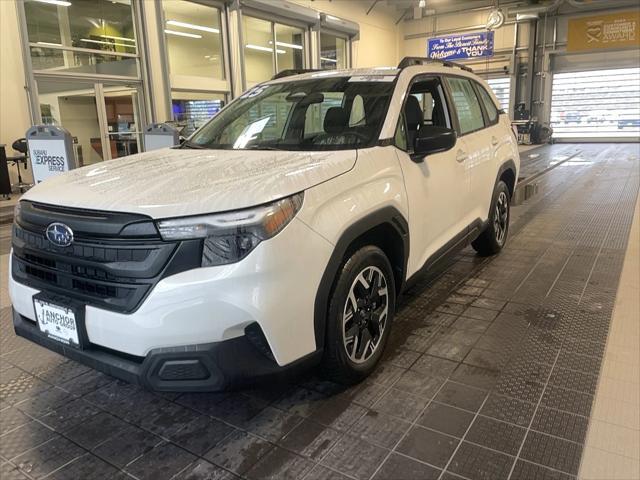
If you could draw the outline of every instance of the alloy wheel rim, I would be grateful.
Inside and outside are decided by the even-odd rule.
[[[368,266],[357,275],[350,288],[343,311],[343,342],[346,353],[351,361],[358,364],[366,362],[378,350],[387,323],[389,304],[389,296],[387,280],[383,272],[375,266]]]
[[[505,239],[508,226],[509,205],[507,196],[505,192],[500,192],[496,204],[494,214],[494,227],[496,240],[499,245],[503,244]]]

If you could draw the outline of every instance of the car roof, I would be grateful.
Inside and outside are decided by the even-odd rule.
[[[403,68],[391,67],[376,67],[347,69],[325,70],[312,70],[297,74],[292,74],[283,76],[265,82],[262,84],[274,84],[293,81],[299,81],[310,80],[320,78],[343,77],[396,77],[401,74],[405,74],[412,77],[416,75],[432,73],[437,74],[451,74],[463,76],[478,80],[482,80],[478,75],[466,69],[460,68],[454,64],[450,65],[435,64],[411,65]]]
[[[373,67],[371,68],[341,69],[331,70],[322,70],[310,71],[295,75],[286,76],[265,82],[267,84],[278,83],[290,81],[295,81],[308,80],[320,78],[342,77],[361,76],[396,76],[402,71],[395,67]]]

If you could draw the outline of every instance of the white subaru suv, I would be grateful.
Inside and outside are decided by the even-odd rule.
[[[371,372],[380,359],[392,327],[397,297],[419,273],[434,271],[447,255],[471,243],[481,255],[495,254],[505,245],[509,226],[509,208],[519,170],[519,154],[510,123],[487,84],[467,68],[447,62],[406,57],[397,68],[355,70],[288,72],[248,90],[178,147],[147,152],[74,170],[43,182],[25,194],[16,209],[9,280],[16,334],[113,376],[157,390],[220,390],[319,362],[327,376],[344,383],[358,382]]]

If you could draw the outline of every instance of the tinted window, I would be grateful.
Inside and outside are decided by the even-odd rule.
[[[417,82],[411,87],[410,94],[418,100],[422,111],[422,121],[421,125],[428,126],[432,125],[450,128],[450,124],[441,84],[439,79],[434,78],[428,80]]]
[[[484,122],[480,105],[477,97],[475,93],[470,80],[459,78],[449,78],[448,81],[451,91],[456,112],[458,117],[460,129],[460,134],[465,134],[480,129],[484,127]]]
[[[499,114],[498,110],[489,94],[480,84],[476,84],[478,92],[486,110],[489,122],[492,124],[496,122]]]
[[[225,108],[205,125],[193,134],[189,141],[184,144],[185,148],[289,150],[328,150],[362,148],[374,145],[387,112],[390,99],[395,83],[388,81],[354,81],[353,77],[333,77],[259,85],[248,91]],[[356,123],[350,125],[350,116]]]

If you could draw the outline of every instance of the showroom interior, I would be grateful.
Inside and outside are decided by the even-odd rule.
[[[241,479],[360,480],[590,479],[640,480],[640,6],[633,0],[0,0],[0,142],[2,146],[0,227],[0,479]],[[459,72],[470,70],[491,88],[519,151],[520,163],[511,202],[509,238],[500,254],[481,257],[469,246],[457,252],[443,268],[419,277],[397,299],[392,329],[378,365],[369,377],[351,387],[330,381],[315,367],[217,392],[157,391],[114,377],[15,335],[9,284],[16,206],[38,182],[25,136],[36,126],[62,127],[70,166],[99,169],[122,157],[152,151],[151,128],[171,131],[170,144],[177,146],[231,104],[259,95],[263,84],[284,71],[322,76],[353,68],[355,76],[398,75],[407,67],[435,65]],[[474,43],[457,56],[436,58],[431,47],[469,40]],[[154,173],[132,167],[131,194]]]

